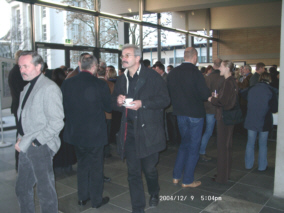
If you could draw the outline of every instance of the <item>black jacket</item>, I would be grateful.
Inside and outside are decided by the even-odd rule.
[[[147,68],[142,63],[135,91],[134,100],[142,100],[142,107],[137,112],[137,117],[135,117],[133,125],[134,125],[136,152],[138,158],[143,158],[163,150],[166,146],[166,142],[163,121],[163,109],[169,105],[170,101],[167,89],[164,81],[159,74],[152,70]],[[121,159],[125,157],[124,149],[125,123],[126,125],[125,107],[117,107],[117,95],[126,95],[127,80],[126,78],[128,70],[126,70],[117,80],[112,97],[112,102],[114,110],[120,111],[123,113],[122,117],[120,130],[117,135],[117,146]]]
[[[77,75],[64,81],[61,88],[63,95],[63,103],[66,121],[65,120],[64,141],[77,146],[90,147],[103,146],[107,144],[107,129],[104,111],[111,112],[111,99],[109,87],[106,82],[100,80],[89,73],[82,71]]]
[[[167,78],[167,83],[172,103],[173,107],[173,114],[182,116],[186,116],[196,118],[200,118],[205,117],[206,113],[205,114],[204,102],[211,96],[210,91],[206,84],[203,76],[196,66],[191,63],[182,63],[181,65],[173,69],[169,74]]]
[[[17,115],[17,111],[19,104],[20,94],[27,83],[29,83],[28,81],[24,81],[21,75],[19,67],[16,63],[9,73],[8,80],[9,85],[11,93],[12,98],[11,113],[12,113],[16,116]]]
[[[249,89],[247,99],[248,103],[247,108],[247,113],[244,125],[245,128],[251,130],[260,132],[269,131],[272,129],[273,123],[272,113],[274,113],[278,111],[278,102],[277,95],[273,88],[271,86],[264,82],[259,82],[254,86]]]

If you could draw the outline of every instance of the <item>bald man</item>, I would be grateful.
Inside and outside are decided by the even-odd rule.
[[[205,80],[202,74],[196,66],[198,57],[196,49],[191,47],[185,49],[184,54],[184,62],[179,66],[173,69],[168,75],[167,82],[173,107],[173,114],[177,116],[178,124],[181,136],[181,142],[173,172],[173,183],[176,184],[182,179],[182,188],[191,187],[196,187],[202,184],[200,181],[194,181],[194,171],[199,158],[199,151],[205,114],[204,102],[211,96],[210,91],[206,85]]]

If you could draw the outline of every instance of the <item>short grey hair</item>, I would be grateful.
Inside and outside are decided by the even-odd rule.
[[[88,54],[90,55],[84,55],[81,60],[81,69],[84,70],[90,70],[92,67],[93,66],[98,64],[97,60],[95,56]]]
[[[252,69],[250,65],[249,66],[248,64],[244,66],[244,68],[249,70],[251,72]]]
[[[29,55],[32,56],[32,63],[35,67],[36,66],[39,64],[41,65],[41,73],[44,69],[44,62],[42,57],[35,51],[22,51],[20,54],[20,55],[19,59],[21,56],[25,56]]]
[[[141,49],[137,46],[133,44],[126,44],[122,47],[122,51],[125,49],[131,48],[134,49],[134,55],[136,56],[140,56],[141,58],[142,54]]]

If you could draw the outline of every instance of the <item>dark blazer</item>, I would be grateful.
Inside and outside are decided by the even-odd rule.
[[[256,86],[251,87],[248,93],[248,100],[247,98],[248,103],[247,107],[248,109],[244,125],[245,128],[250,130],[262,132],[271,130],[273,125],[273,120],[272,113],[274,113],[278,111],[278,101],[277,94],[276,94],[271,86],[264,82],[260,82],[255,85]]]
[[[163,109],[169,105],[170,100],[165,82],[158,73],[151,69],[147,68],[141,63],[141,67],[138,80],[136,86],[134,100],[142,100],[142,107],[137,112],[137,116],[134,121],[135,144],[136,148],[136,153],[138,158],[143,158],[163,150],[166,146],[165,134],[163,120]],[[125,107],[117,107],[117,96],[121,94],[126,96],[127,92],[127,77],[128,70],[126,70],[123,75],[119,76],[115,85],[114,91],[112,95],[112,102],[114,109],[123,113],[121,121],[121,127],[117,137],[117,147],[121,158],[124,158],[124,142],[126,118],[125,111],[126,113]]]
[[[94,76],[87,72],[82,71],[77,75],[64,81],[62,85],[63,101],[64,110],[66,119],[64,133],[63,137],[66,142],[77,146],[90,147],[103,146],[107,144],[107,129],[104,112],[111,112],[111,98],[109,88],[106,82],[100,80]]]
[[[209,96],[211,96],[210,91],[206,85],[204,77],[195,65],[191,63],[182,63],[181,65],[173,69],[168,75],[167,79],[167,83],[172,103],[173,107],[173,114],[175,115],[186,116],[196,118],[200,118],[205,117],[204,101],[207,101]]]
[[[24,81],[21,75],[19,67],[16,63],[12,69],[11,69],[9,73],[8,80],[9,85],[12,98],[11,113],[12,113],[16,116],[17,115],[17,111],[19,104],[20,94],[22,91],[24,87],[28,82],[29,81]]]

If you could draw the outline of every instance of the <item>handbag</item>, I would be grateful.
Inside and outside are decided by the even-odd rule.
[[[238,124],[242,122],[243,122],[243,117],[242,113],[238,99],[238,97],[236,94],[236,101],[235,105],[232,109],[228,110],[224,110],[224,108],[222,114],[224,124],[227,125],[233,125]]]

